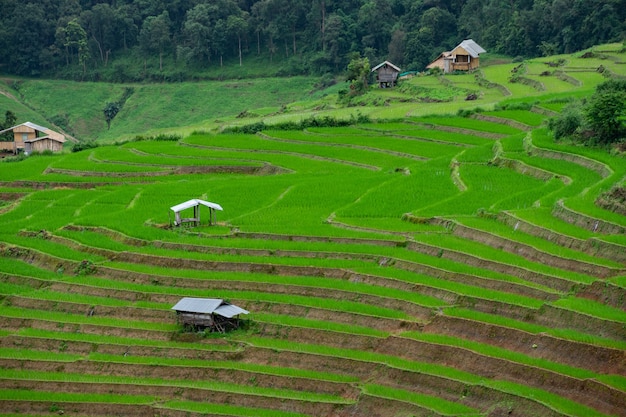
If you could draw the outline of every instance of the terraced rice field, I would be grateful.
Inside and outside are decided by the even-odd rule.
[[[427,117],[333,129],[317,128],[304,131],[266,131],[257,135],[195,134],[175,142],[129,142],[61,156],[34,156],[20,163],[0,163],[0,290],[4,300],[0,306],[0,415],[268,416],[626,416],[626,217],[596,204],[599,196],[624,182],[626,166],[622,157],[551,143],[542,123],[546,116],[533,110],[483,112],[479,118]],[[242,329],[226,334],[185,333],[170,307],[185,296],[225,299],[250,311]],[[172,227],[170,207],[193,197],[213,201],[223,206],[214,226]]]

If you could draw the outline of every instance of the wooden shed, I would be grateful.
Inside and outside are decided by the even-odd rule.
[[[380,88],[387,88],[395,86],[397,82],[398,76],[401,71],[401,69],[388,61],[385,61],[371,69],[371,72],[377,72],[376,79],[378,83]]]
[[[463,41],[452,50],[450,51],[443,52],[433,61],[426,67],[428,69],[439,68],[445,73],[449,73],[455,71],[469,71],[478,68],[480,63],[480,54],[486,52],[483,48],[471,39]]]
[[[205,298],[196,298],[184,297],[171,309],[176,311],[178,322],[188,329],[195,330],[208,330],[223,333],[228,330],[237,329],[240,323],[239,315],[250,313],[246,310],[221,299]]]
[[[223,211],[223,208],[218,204],[198,199],[193,199],[171,207],[170,210],[174,212],[174,226],[179,226],[186,223],[195,225],[196,226],[200,225],[200,206],[206,206],[209,210],[209,225],[213,224],[214,214],[215,210]],[[193,208],[193,217],[185,218],[181,217],[181,212]],[[171,218],[170,220],[170,225],[172,225]]]
[[[13,142],[2,142],[2,149],[10,150],[17,154],[19,151],[23,151],[27,154],[34,152],[42,152],[48,150],[54,152],[59,152],[63,150],[63,145],[66,140],[64,135],[42,126],[30,122],[26,122],[1,131],[0,134],[7,132],[12,131],[14,139]]]

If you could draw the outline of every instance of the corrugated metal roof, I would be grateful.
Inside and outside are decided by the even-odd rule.
[[[23,125],[27,126],[39,131],[46,132],[49,130],[47,127],[45,127],[35,124],[31,122],[26,122],[21,125]]]
[[[193,298],[185,297],[172,307],[173,310],[180,311],[198,313],[211,313],[221,305],[223,301],[222,299],[215,299]]]
[[[31,143],[39,141],[45,139],[52,139],[51,137],[46,135],[47,136],[42,136],[31,139],[24,140],[25,143]]]
[[[50,129],[46,127],[41,126],[31,122],[24,122],[26,123],[19,124],[4,130],[0,131],[0,134],[7,133],[5,132],[12,131],[21,126],[26,126],[37,131],[42,132],[46,134],[46,136],[32,139],[27,142],[33,142],[39,140],[48,138],[54,140],[58,142],[64,143],[66,141],[63,135]]]
[[[0,134],[10,131],[11,131],[20,126],[26,126],[39,131],[46,133],[50,130],[49,129],[45,127],[40,126],[30,122],[26,122],[21,124],[13,126],[4,130],[0,131]]]
[[[39,141],[44,139],[48,139],[53,140],[57,142],[63,143],[67,140],[61,138],[55,137],[48,135],[44,136],[37,137],[32,139],[24,140],[25,143],[31,143]]]
[[[385,65],[385,64],[392,67],[393,68],[397,71],[400,72],[401,70],[400,68],[388,61],[385,61],[381,63],[373,68],[372,68],[371,72],[375,71]]]
[[[194,207],[198,205],[202,205],[216,210],[223,211],[223,208],[218,204],[198,199],[193,199],[187,201],[171,207],[171,210],[175,212],[179,212],[188,208]]]
[[[461,47],[464,49],[474,58],[478,57],[480,53],[484,53],[487,52],[474,41],[471,39],[467,39],[460,43],[457,47]]]
[[[220,315],[224,317],[231,318],[237,315],[242,314],[246,314],[250,313],[246,310],[237,306],[230,304],[223,304],[215,310],[215,313]]]
[[[197,298],[185,297],[172,307],[173,310],[183,312],[207,314],[211,314],[213,313],[218,314],[224,317],[231,318],[240,314],[249,314],[248,311],[237,306],[228,303],[221,299],[201,298]]]

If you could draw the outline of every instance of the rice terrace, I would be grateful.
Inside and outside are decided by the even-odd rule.
[[[622,44],[609,44],[570,55],[483,66],[474,74],[413,77],[393,89],[378,89],[352,107],[334,106],[335,91],[310,103],[296,100],[273,111],[256,110],[217,116],[204,126],[202,120],[153,132],[132,132],[120,142],[111,137],[97,147],[54,155],[36,155],[0,164],[0,316],[0,415],[139,416],[346,416],[626,416],[626,165],[623,152],[554,141],[546,122],[563,110],[572,97],[587,97],[605,79],[626,77],[626,54]],[[248,311],[238,329],[229,332],[185,331],[171,308],[184,297],[221,299]],[[220,205],[209,226],[207,207],[200,207],[201,225],[173,227],[170,208],[194,198]],[[3,79],[0,106],[19,94]],[[133,117],[132,98],[110,128]],[[348,120],[342,126],[326,127],[319,120]],[[35,87],[26,79],[20,91]]]

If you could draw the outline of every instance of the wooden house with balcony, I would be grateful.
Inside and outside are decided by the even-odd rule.
[[[0,149],[12,152],[16,154],[23,151],[26,155],[35,152],[40,152],[47,151],[58,152],[62,151],[64,142],[66,141],[65,136],[48,128],[30,122],[26,122],[1,131],[0,135],[12,131],[13,135],[13,141],[4,142],[0,142]]]
[[[401,71],[401,69],[388,61],[384,61],[384,62],[372,68],[371,72],[376,72],[376,80],[378,83],[380,88],[388,88],[393,87],[396,85],[398,77]]]
[[[450,51],[443,52],[433,61],[426,67],[427,69],[440,68],[444,73],[448,73],[456,71],[470,71],[479,67],[480,63],[480,54],[487,52],[479,45],[471,39],[463,41],[452,50]]]

